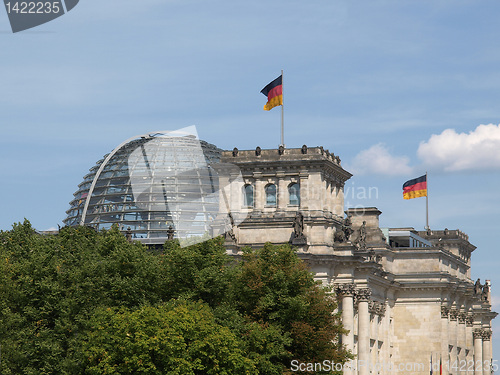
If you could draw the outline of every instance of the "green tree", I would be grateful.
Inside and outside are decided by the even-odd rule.
[[[257,373],[252,361],[244,356],[242,349],[242,341],[226,327],[217,324],[209,306],[201,302],[176,301],[156,306],[146,306],[133,310],[127,308],[98,310],[92,320],[93,328],[88,334],[82,346],[86,374],[146,374],[157,375],[170,374],[175,375],[218,374],[222,375],[245,374],[252,375]]]
[[[152,373],[168,367],[168,373],[220,374],[231,373],[276,375],[287,373],[292,359],[317,362],[325,359],[342,362],[349,356],[338,343],[342,330],[338,315],[334,313],[335,301],[329,292],[316,283],[305,265],[289,247],[266,244],[262,250],[246,250],[240,262],[227,256],[221,237],[183,248],[175,241],[167,241],[163,254],[152,253],[139,243],[129,243],[116,227],[99,233],[87,227],[63,228],[58,235],[40,236],[26,221],[0,234],[0,374],[70,374],[144,373]],[[126,357],[127,367],[116,367]],[[131,330],[138,333],[131,341]]]
[[[39,236],[28,222],[15,225],[11,231],[0,233],[0,252],[2,272],[2,283],[0,287],[0,322],[0,344],[2,348],[1,374],[75,374],[77,364],[73,357],[78,335],[88,330],[90,318],[97,307],[139,306],[145,303],[161,303],[163,291],[160,259],[150,254],[139,244],[129,244],[116,228],[99,233],[85,227],[65,228],[56,236]]]
[[[232,297],[237,305],[238,311],[252,321],[262,324],[273,325],[289,335],[291,342],[287,347],[290,356],[281,359],[285,373],[290,366],[290,360],[296,360],[303,362],[321,362],[325,360],[331,360],[337,363],[345,363],[351,356],[340,343],[340,336],[344,331],[338,313],[333,313],[337,307],[336,300],[330,290],[314,280],[313,276],[304,262],[300,260],[291,247],[286,245],[278,246],[267,243],[262,249],[254,250],[246,249],[236,277],[232,285],[233,289]]]
[[[221,237],[217,237],[182,249],[178,241],[167,241],[164,246],[164,255],[162,258],[163,270],[166,280],[166,291],[169,298],[176,298],[180,296],[194,300],[202,300],[212,307],[216,307],[227,299],[227,291],[231,282],[234,268],[230,266],[230,260],[223,245],[224,239]]]

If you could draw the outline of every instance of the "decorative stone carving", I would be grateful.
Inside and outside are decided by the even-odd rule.
[[[482,332],[482,337],[483,341],[490,341],[492,335],[492,331],[488,329],[483,329]]]
[[[380,303],[380,315],[383,316],[385,315],[386,309],[386,305],[384,303]]]
[[[467,314],[464,312],[460,312],[458,315],[458,320],[460,324],[465,324],[467,320]]]
[[[385,306],[383,303],[376,301],[369,301],[369,311],[371,314],[383,316],[385,313]]]
[[[441,306],[441,317],[444,318],[448,318],[450,311],[450,309],[446,306]]]
[[[257,146],[255,151],[256,155],[257,156],[261,156],[261,147],[259,146]]]
[[[366,259],[366,261],[378,263],[381,262],[382,258],[380,255],[376,255],[375,251],[371,250],[368,252],[368,256],[364,259]]]
[[[481,297],[481,300],[484,301],[489,302],[488,299],[489,291],[489,287],[487,283],[484,285],[483,285]]]
[[[452,308],[451,310],[450,308],[449,314],[450,320],[456,321],[458,319],[459,311],[454,308]]]
[[[170,225],[167,231],[167,240],[173,240],[174,238],[175,231],[172,226],[173,225]]]
[[[469,327],[473,326],[473,324],[474,316],[472,315],[467,315],[466,322],[467,326]]]
[[[474,285],[474,294],[476,295],[480,295],[482,291],[482,286],[480,282],[480,279],[478,278]]]
[[[367,288],[361,288],[363,289],[358,289],[356,292],[357,301],[359,302],[362,301],[369,301],[370,297],[372,293],[371,289]]]
[[[234,233],[234,220],[232,215],[229,211],[225,219],[224,226],[224,236],[226,241],[232,242],[236,242],[236,237]]]
[[[132,242],[132,234],[131,229],[132,228],[128,227],[126,233],[126,239],[128,242]]]
[[[359,247],[359,249],[364,250],[366,249],[366,234],[367,236],[366,227],[366,221],[363,221],[363,224],[359,227],[358,232],[358,237],[357,244]]]
[[[346,240],[347,242],[350,238],[350,237],[354,231],[352,228],[352,224],[350,216],[347,216],[342,227]]]
[[[477,328],[473,330],[473,337],[474,339],[479,338],[481,338],[482,340],[483,335],[483,331],[484,330]]]
[[[284,153],[284,146],[282,145],[280,145],[278,149],[278,151],[279,155],[283,155]]]
[[[302,213],[298,210],[294,219],[293,226],[294,230],[292,242],[293,245],[303,245],[307,244],[306,238],[304,234],[304,219]]]
[[[351,220],[349,215],[344,221],[344,222],[339,229],[335,233],[334,241],[337,242],[341,243],[349,241],[350,237],[354,231],[352,228],[352,225]]]
[[[306,145],[303,145],[301,149],[302,154],[307,154],[308,149]]]
[[[355,289],[355,285],[351,283],[345,283],[341,284],[335,284],[334,288],[335,292],[338,296],[354,296],[356,291]]]
[[[238,150],[239,152],[238,148],[234,147],[234,148],[232,152],[232,156],[235,157],[238,155]]]

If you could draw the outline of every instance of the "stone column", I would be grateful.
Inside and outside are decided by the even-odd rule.
[[[242,205],[239,200],[241,197],[242,193],[240,193],[242,190],[240,185],[234,181],[236,176],[231,173],[229,180],[234,182],[224,188],[224,193],[226,194],[227,202],[225,198],[223,203],[227,211],[232,212],[238,211],[241,209]]]
[[[391,337],[390,330],[390,308],[387,302],[384,302],[381,307],[381,316],[382,322],[381,326],[382,330],[382,336],[383,342],[382,347],[381,358],[380,360],[384,366],[385,365],[389,364],[390,360],[390,349],[391,345],[390,338]]]
[[[441,306],[441,357],[445,364],[448,359],[449,345],[449,318],[448,318],[450,310],[447,306]],[[443,375],[445,372],[445,366],[443,366]]]
[[[255,210],[262,211],[264,207],[265,203],[265,195],[264,188],[266,184],[266,182],[259,179],[260,175],[259,174],[256,178],[255,183],[255,188],[254,195],[255,203],[254,201],[255,206]]]
[[[278,190],[277,197],[277,208],[280,210],[286,210],[286,209],[288,205],[288,186],[289,182],[284,180],[284,174],[276,176],[278,177],[277,190]]]
[[[342,322],[344,329],[348,331],[347,333],[342,335],[342,344],[345,345],[346,349],[353,351],[354,345],[354,301],[355,285],[350,283],[348,284],[337,284],[335,287],[335,291],[337,295],[341,298],[341,304]]]
[[[464,365],[466,359],[465,355],[466,351],[466,320],[467,316],[465,312],[460,312],[458,316],[458,331],[457,344],[460,349],[460,353],[458,355],[457,361],[458,373],[462,375],[466,374],[466,365]]]
[[[491,354],[491,339],[492,331],[489,329],[483,329],[482,336],[482,340],[483,346],[482,351],[483,371],[484,375],[490,375],[491,371],[491,359],[492,361]]]
[[[308,183],[308,175],[300,173],[302,174],[299,176],[300,194],[300,209],[305,210],[309,208],[310,193],[309,191],[310,187]]]
[[[338,185],[336,191],[336,196],[335,203],[337,212],[336,212],[338,216],[343,217],[344,209],[344,199],[345,201],[344,194],[344,185]]]
[[[380,330],[382,319],[383,304],[379,302],[373,301],[369,303],[369,311],[371,315],[371,336],[370,338],[374,340],[374,344],[370,359],[372,366],[378,363],[383,363],[382,353],[378,353],[379,349],[379,345],[383,343],[382,331]],[[373,370],[373,374],[377,374],[381,372]]]
[[[475,328],[473,332],[474,342],[474,375],[483,375],[483,369],[481,363],[483,359],[482,350],[482,329]]]
[[[354,355],[354,300],[355,288],[354,284],[350,283],[340,284],[335,285],[335,291],[337,295],[341,298],[341,306],[342,322],[344,329],[348,331],[347,333],[343,334],[341,339],[343,344],[347,350],[350,350]],[[353,370],[349,367],[346,367],[344,371],[344,375],[349,375],[353,374]]]
[[[451,308],[449,316],[450,317],[449,324],[449,343],[452,347],[451,354],[450,352],[449,372],[453,374],[457,374],[458,365],[457,350],[457,345],[458,339],[457,341],[458,321],[457,323],[459,313],[455,308]]]
[[[370,339],[370,320],[369,307],[368,305],[371,294],[371,290],[367,288],[357,290],[358,302],[358,375],[369,375],[369,363],[370,359],[369,355]]]
[[[473,351],[474,346],[473,331],[473,315],[469,313],[466,320],[466,347],[468,351],[468,354],[465,359],[467,363],[466,367],[467,369],[472,360],[473,361]]]
[[[336,215],[337,214],[336,205],[337,187],[337,185],[333,182],[331,182],[330,197],[331,197],[330,201],[330,205],[329,207],[332,213],[332,214]]]

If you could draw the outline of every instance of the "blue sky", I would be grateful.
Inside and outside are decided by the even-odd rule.
[[[429,0],[260,1],[130,0],[82,0],[76,8],[57,20],[28,31],[12,35],[5,11],[0,11],[0,178],[0,229],[9,229],[13,223],[27,218],[41,231],[61,224],[78,183],[96,161],[128,137],[154,130],[172,130],[195,124],[200,137],[225,149],[273,148],[279,146],[279,109],[264,112],[265,97],[259,91],[285,69],[285,142],[288,147],[323,146],[341,157],[344,167],[355,174],[346,187],[357,193],[346,197],[347,205],[377,206],[382,212],[381,226],[411,226],[421,230],[425,224],[425,199],[402,200],[401,185],[408,179],[429,173],[430,226],[435,229],[462,229],[478,248],[473,255],[473,279],[491,279],[496,310],[500,312],[500,256],[497,252],[500,164],[500,34],[498,30],[499,1]],[[368,197],[358,193],[371,187],[377,192]],[[500,353],[500,341],[494,340],[495,353]]]

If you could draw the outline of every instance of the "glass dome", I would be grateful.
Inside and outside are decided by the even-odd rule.
[[[196,132],[187,128],[176,132],[158,132],[135,137],[124,142],[92,167],[75,193],[64,223],[69,226],[84,225],[93,227],[98,230],[110,228],[114,224],[118,224],[121,231],[130,231],[132,238],[147,244],[161,244],[167,239],[170,226],[175,230],[175,237],[186,238],[193,236],[203,236],[209,232],[219,210],[218,187],[217,173],[212,165],[219,162],[222,150],[211,144],[197,139]]]

